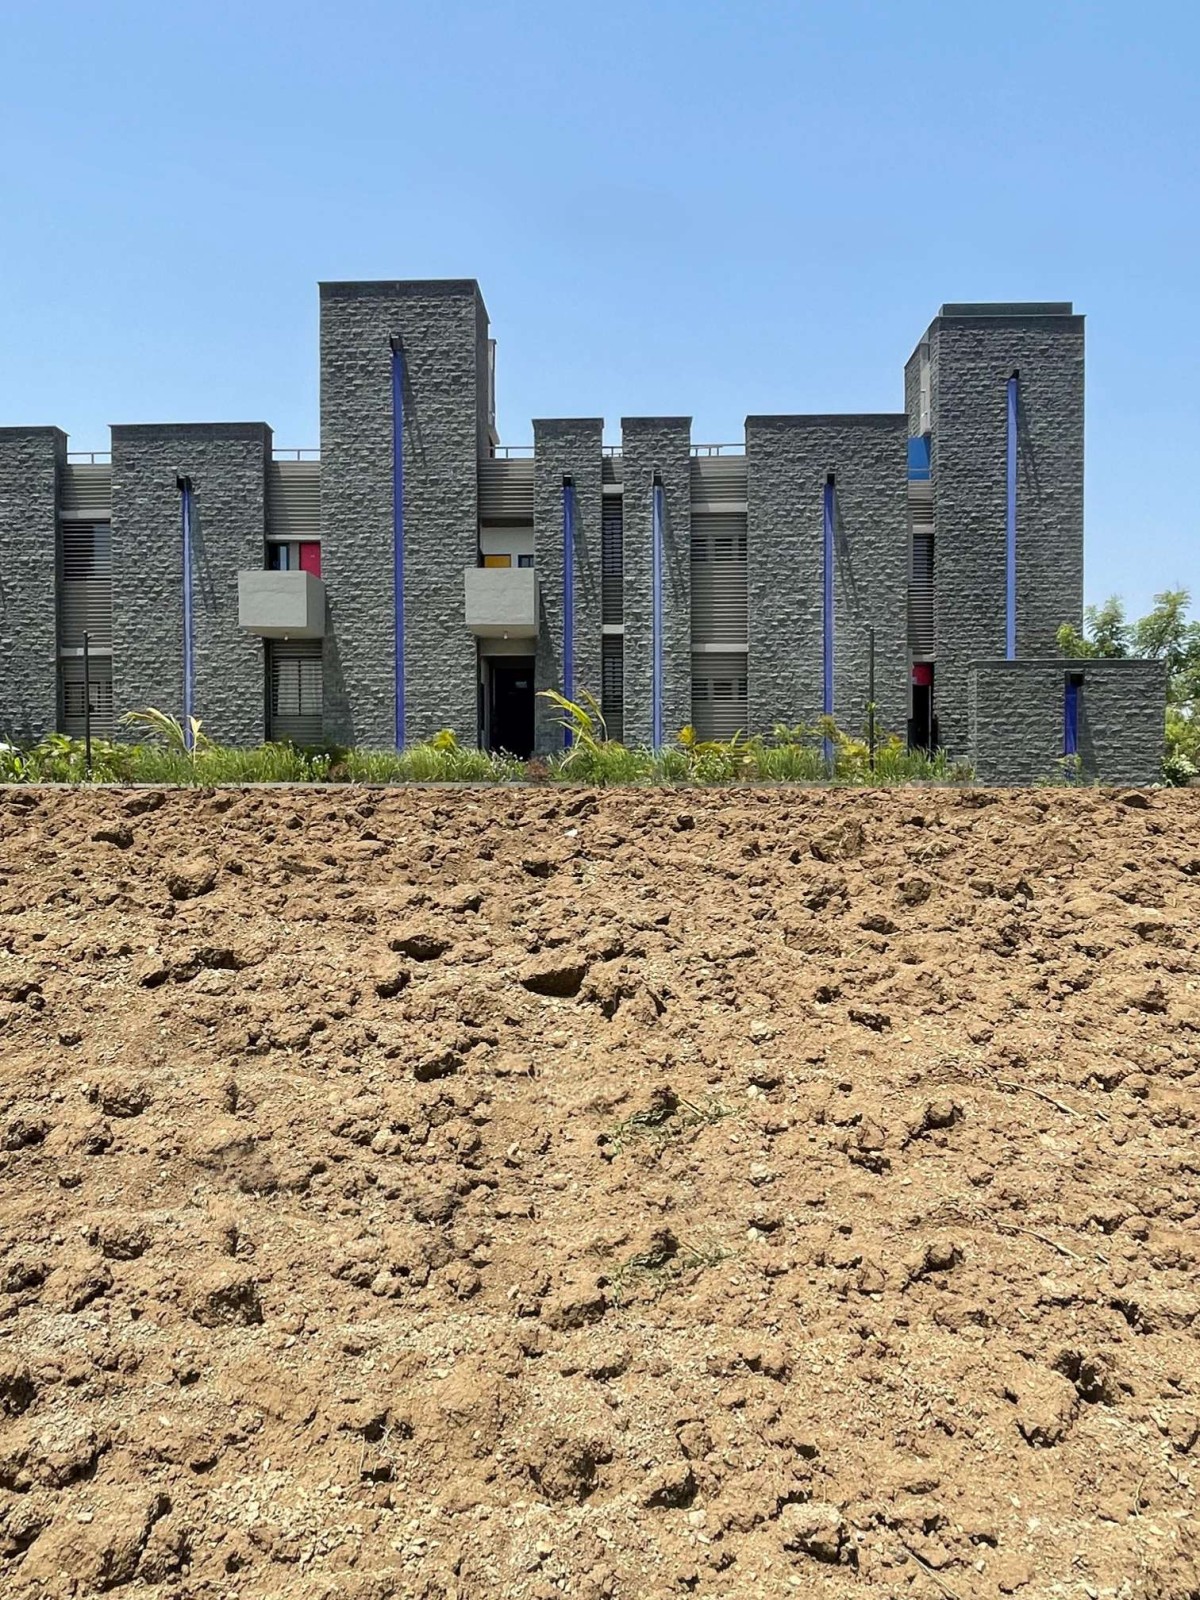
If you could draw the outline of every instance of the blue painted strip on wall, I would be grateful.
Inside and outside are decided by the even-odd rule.
[[[183,645],[183,729],[186,748],[190,751],[193,747],[192,721],[194,714],[194,621],[192,531],[192,486],[189,478],[180,480],[182,532]]]
[[[1016,659],[1016,610],[1017,600],[1016,583],[1017,561],[1017,459],[1018,435],[1019,378],[1014,374],[1008,379],[1007,394],[1006,512],[1006,655],[1009,660]]]
[[[823,636],[822,713],[827,716],[833,715],[833,655],[834,651],[833,584],[834,524],[834,485],[828,481],[824,487],[823,508],[823,598],[822,602]]]
[[[907,442],[908,460],[908,480],[913,481],[928,481],[931,475],[930,435],[926,434],[909,438]]]
[[[1079,685],[1073,681],[1067,680],[1064,690],[1064,731],[1063,736],[1064,756],[1075,756],[1078,752]]]
[[[574,488],[570,482],[563,483],[563,574],[563,692],[567,699],[574,700]],[[573,742],[570,727],[564,729],[564,744],[569,747]]]
[[[653,486],[652,547],[652,745],[655,750],[662,748],[663,740],[663,545],[664,491],[661,482]]]
[[[404,610],[404,500],[403,445],[404,416],[403,393],[404,367],[402,351],[393,344],[392,355],[393,456],[393,590],[395,637],[395,748],[402,751],[405,741],[405,633]]]

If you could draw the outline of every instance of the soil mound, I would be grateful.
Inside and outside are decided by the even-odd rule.
[[[1186,1600],[1200,1592],[1193,1477],[1200,1462],[1200,1100],[1200,815],[1193,793],[530,791],[418,791],[0,792],[0,1586],[6,1596],[285,1596],[297,1600],[934,1595]]]

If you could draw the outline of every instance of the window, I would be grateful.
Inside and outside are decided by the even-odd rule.
[[[534,556],[531,552],[530,554],[519,554],[517,560],[517,564],[519,568],[530,569],[534,568]]]
[[[512,558],[510,554],[485,554],[482,559],[482,563],[485,568],[496,569],[507,569],[512,567]]]

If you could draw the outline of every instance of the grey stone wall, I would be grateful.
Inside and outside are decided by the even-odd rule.
[[[265,674],[262,642],[238,626],[238,571],[264,566],[267,470],[272,436],[265,423],[118,425],[112,428],[113,695],[115,715],[149,706],[183,717],[183,590],[181,497],[176,478],[189,475],[193,484],[193,632],[195,671],[194,711],[208,736],[220,742],[246,746],[263,740],[265,729]]]
[[[476,642],[464,626],[464,568],[476,565],[478,545],[477,465],[486,415],[487,317],[474,280],[321,284],[320,364],[322,477],[321,499],[322,567],[329,602],[324,656],[326,734],[334,741],[391,748],[395,731],[395,621],[393,599],[393,500],[391,335],[401,338],[405,361],[404,429],[405,663],[406,741],[414,742],[448,726],[464,743],[475,744],[478,733],[478,664]]]
[[[848,732],[864,726],[868,693],[868,629],[875,626],[876,696],[880,729],[904,733],[908,713],[906,600],[908,567],[906,415],[747,417],[748,505],[749,721],[753,731],[768,731],[776,723],[812,723],[821,714],[823,643],[823,493],[828,472],[836,476],[838,518],[835,528],[834,640],[834,715]]]
[[[574,690],[588,690],[599,702],[601,691],[601,587],[602,419],[534,420],[535,465],[534,482],[534,538],[541,607],[535,671],[535,690],[563,689],[564,563],[563,477],[570,474],[574,483]],[[563,747],[563,734],[557,710],[541,699],[535,701],[536,749],[546,753]]]
[[[1158,782],[1163,748],[1166,675],[1163,662],[1140,660],[1067,660],[1061,658],[1010,662],[1002,659],[970,663],[967,675],[969,753],[979,782],[1003,785],[1044,782],[1062,774],[1065,682],[1069,672],[1083,675],[1078,704],[1078,754],[1084,779],[1114,785]]]
[[[906,363],[904,371],[904,392],[908,431],[910,436],[920,435],[920,404],[921,386],[920,381],[924,341],[921,341]]]
[[[1070,314],[1026,315],[1014,306],[1000,315],[940,315],[930,327],[933,416],[932,450],[937,606],[937,654],[935,698],[942,742],[952,751],[963,749],[967,735],[966,672],[969,659],[1005,654],[1006,382],[1015,368],[1020,374],[1017,515],[1017,657],[1053,656],[1057,629],[1064,622],[1081,623],[1083,578],[1084,319]]]
[[[663,627],[663,737],[668,745],[691,720],[691,539],[690,418],[622,418],[622,468],[624,492],[624,733],[628,746],[650,745],[652,738],[652,593],[652,488],[655,471],[660,472],[664,489]]]
[[[0,427],[0,739],[34,740],[57,727],[56,521],[59,479],[65,461],[66,435],[55,427]]]

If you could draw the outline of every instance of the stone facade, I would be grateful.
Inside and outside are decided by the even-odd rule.
[[[664,492],[662,607],[663,621],[663,736],[667,744],[691,721],[691,525],[690,418],[622,418],[624,507],[624,732],[626,744],[648,746],[652,741],[653,657],[652,631],[653,613],[652,553],[653,545],[653,487],[655,474],[660,474]]]
[[[266,520],[266,468],[271,452],[271,433],[265,423],[115,426],[112,430],[112,492],[113,694],[115,715],[149,706],[183,717],[183,594],[181,493],[176,478],[187,476],[193,481],[193,575],[194,711],[213,740],[244,746],[264,738],[265,700],[262,642],[239,629],[237,571],[263,567]]]
[[[564,477],[570,475],[574,486],[573,601],[574,691],[587,690],[599,701],[601,690],[601,593],[602,419],[558,419],[533,422],[535,452],[534,515],[535,564],[538,575],[541,609],[535,672],[535,691],[563,690],[564,562]],[[547,701],[535,701],[535,746],[541,753],[561,749],[564,739],[558,713]]]
[[[958,754],[967,740],[966,672],[970,659],[1005,654],[1007,381],[1014,370],[1019,373],[1017,524],[1017,657],[1054,656],[1056,631],[1063,622],[1081,623],[1083,579],[1084,320],[1065,307],[948,307],[929,328],[932,389],[932,461],[937,609],[936,702],[943,744]]]
[[[1064,778],[1064,695],[1068,675],[1080,676],[1078,707],[1078,752],[1080,776],[1086,781],[1118,785],[1152,783],[1159,779],[1163,748],[1163,712],[1166,689],[1166,668],[1161,661],[1139,660],[978,660],[967,667],[969,751],[979,782],[1016,786]]]
[[[58,490],[66,453],[67,436],[55,427],[0,428],[0,739],[35,740],[58,724],[56,572]]]
[[[341,743],[380,748],[394,746],[396,625],[394,597],[392,338],[400,340],[404,365],[403,514],[406,743],[449,727],[466,745],[476,743],[478,726],[477,644],[464,625],[464,570],[478,561],[478,460],[487,438],[487,315],[474,280],[431,281],[321,284],[321,499],[322,567],[328,599],[324,670],[326,736]]]
[[[901,413],[865,416],[749,417],[745,425],[748,466],[748,613],[750,725],[763,731],[778,723],[814,723],[822,709],[824,486],[831,472],[836,484],[834,603],[834,716],[847,731],[858,732],[865,724],[868,689],[869,628],[875,627],[876,697],[880,730],[903,732],[907,717],[907,612],[900,598],[906,595],[908,567],[906,416]]]

